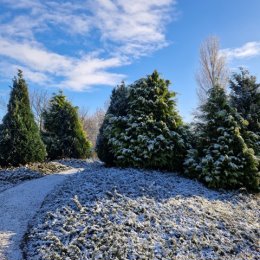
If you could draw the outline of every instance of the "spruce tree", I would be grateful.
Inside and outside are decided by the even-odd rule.
[[[232,106],[236,108],[238,112],[248,123],[244,128],[242,133],[247,143],[250,147],[254,149],[255,153],[260,156],[260,85],[256,81],[256,77],[250,75],[249,71],[241,68],[239,73],[234,73],[232,78],[230,81],[230,86],[231,90],[230,97]]]
[[[128,107],[128,89],[123,81],[120,85],[113,89],[112,94],[110,98],[110,104],[107,111],[102,125],[101,126],[97,140],[96,148],[97,154],[100,160],[104,162],[108,166],[114,165],[114,161],[115,159],[111,144],[109,143],[109,139],[110,123],[115,125],[115,120],[119,121],[126,116]],[[124,131],[123,130],[123,126],[121,123],[120,128],[120,132]]]
[[[27,84],[23,77],[22,71],[18,69],[18,76],[14,78],[9,101],[7,113],[3,119],[3,123],[0,127],[0,165],[5,166],[13,165],[14,166],[23,165],[32,162],[39,162],[43,161],[46,155],[45,147],[41,139],[39,130],[34,120],[34,117],[30,107],[29,97]]]
[[[81,122],[78,115],[77,107],[73,107],[71,103],[65,97],[62,92],[57,93],[59,94],[54,95],[50,101],[49,107],[43,112],[44,129],[43,134],[43,139],[46,145],[47,149],[48,156],[50,159],[71,158],[78,158],[83,159],[89,157],[91,154],[91,143],[87,138],[86,134],[83,130]]]
[[[216,86],[209,91],[209,97],[206,103],[202,106],[199,125],[197,127],[197,135],[198,139],[196,148],[189,151],[185,161],[186,173],[190,176],[199,178],[206,183],[209,187],[218,188],[233,188],[246,187],[255,190],[259,189],[259,173],[257,168],[259,163],[252,149],[248,147],[241,134],[242,126],[244,122],[243,118],[231,107],[225,91],[222,87]]]
[[[156,70],[153,74],[139,80],[130,86],[129,101],[127,115],[119,120],[113,119],[110,128],[108,138],[115,156],[115,161],[118,166],[130,166],[143,168],[147,168],[171,170],[181,171],[182,167],[183,159],[185,152],[185,144],[182,138],[182,121],[176,109],[175,93],[168,90],[170,82],[161,78]],[[121,130],[123,125],[123,132]]]

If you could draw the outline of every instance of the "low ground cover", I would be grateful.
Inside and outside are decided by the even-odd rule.
[[[162,259],[166,260],[175,259],[181,260],[188,259],[235,259],[257,259],[259,251],[258,245],[259,229],[259,196],[252,194],[209,190],[199,182],[181,177],[176,174],[153,171],[141,171],[133,169],[124,169],[106,168],[100,163],[76,164],[86,166],[84,171],[69,178],[61,188],[49,196],[34,219],[24,240],[23,248],[25,259],[35,260],[46,259],[56,260],[93,259]]]

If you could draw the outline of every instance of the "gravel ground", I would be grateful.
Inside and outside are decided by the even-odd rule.
[[[39,209],[47,194],[51,192],[56,186],[60,184],[70,175],[78,171],[78,169],[71,169],[64,172],[60,172],[59,174],[54,174],[22,183],[12,188],[6,190],[0,193],[0,260],[20,260],[22,257],[20,246],[21,241],[28,227],[28,223],[33,217],[38,209]]]
[[[22,167],[12,168],[0,169],[0,192],[2,192],[19,184],[25,181],[31,180],[33,179],[40,178],[49,174],[55,173],[71,169],[71,167],[69,166],[64,165],[58,162],[49,162],[47,163],[38,163],[30,164],[26,166]]]
[[[259,196],[235,192],[220,192],[208,189],[198,182],[184,178],[173,173],[164,173],[153,171],[142,171],[131,169],[122,169],[106,168],[98,163],[84,163],[85,169],[84,171],[69,178],[59,190],[49,196],[32,222],[28,232],[24,239],[23,249],[25,260],[83,260],[92,259],[113,260],[130,259],[157,260],[162,259],[166,260],[217,259],[226,260],[259,259]]]

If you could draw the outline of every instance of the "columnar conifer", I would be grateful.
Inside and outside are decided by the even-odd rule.
[[[232,78],[230,81],[231,95],[231,103],[234,108],[236,108],[237,112],[247,121],[247,123],[243,130],[243,135],[249,147],[253,148],[256,154],[260,156],[260,85],[256,81],[256,77],[250,75],[248,71],[240,67],[240,73],[234,73]]]
[[[241,134],[245,120],[231,107],[225,91],[222,87],[216,86],[209,90],[209,97],[206,103],[202,105],[200,118],[200,122],[197,127],[198,136],[197,148],[189,150],[185,163],[187,175],[199,178],[209,186],[215,188],[231,188],[246,187],[250,189],[259,189],[259,182],[258,161],[254,154],[253,149],[249,148],[246,143]]]
[[[81,159],[89,157],[91,153],[91,143],[87,138],[86,134],[83,130],[81,122],[78,115],[77,107],[74,107],[65,97],[62,92],[60,92],[52,97],[49,107],[45,110],[43,114],[44,128],[43,135],[43,139],[47,147],[48,156],[50,159],[69,158],[81,158]]]
[[[110,104],[105,116],[103,123],[101,127],[98,135],[96,148],[97,154],[100,160],[111,166],[114,165],[115,158],[111,143],[109,143],[109,139],[110,132],[109,134],[111,124],[115,125],[115,121],[119,122],[121,120],[127,115],[128,103],[128,89],[123,81],[120,85],[113,89],[112,94],[110,100]],[[122,124],[117,124],[117,127],[119,127],[118,131],[123,132],[124,129]]]
[[[118,166],[130,166],[144,168],[175,170],[180,171],[182,168],[183,159],[185,152],[185,143],[182,137],[182,121],[177,111],[175,97],[176,93],[168,91],[170,82],[161,78],[156,70],[152,74],[135,82],[130,88],[127,115],[123,117],[111,119],[107,134],[108,139],[115,157],[115,161]]]
[[[0,127],[0,165],[5,166],[11,165],[15,166],[32,162],[38,162],[43,161],[46,155],[45,147],[41,139],[39,130],[34,120],[34,117],[30,105],[27,84],[23,77],[22,71],[18,69],[18,76],[14,78],[9,101],[7,113],[3,119],[3,123]]]

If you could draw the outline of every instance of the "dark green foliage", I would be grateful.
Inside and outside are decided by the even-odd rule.
[[[108,140],[105,136],[104,133],[104,129],[108,123],[108,121],[105,117],[103,122],[99,130],[99,133],[97,137],[96,148],[96,150],[98,158],[108,166],[113,166],[114,164],[114,157],[113,153],[111,149],[111,145],[109,145]]]
[[[3,123],[0,127],[0,165],[5,166],[11,165],[14,166],[23,165],[32,162],[39,162],[43,161],[46,155],[45,147],[41,139],[39,130],[34,120],[34,117],[30,107],[30,105],[27,84],[23,78],[22,71],[18,70],[18,78],[14,78],[8,106],[8,111],[3,119]]]
[[[124,82],[123,81],[120,85],[113,89],[108,110],[107,109],[107,114],[117,116],[126,116],[128,107],[128,100],[129,92]]]
[[[186,169],[186,174],[192,177],[197,177],[206,183],[209,187],[218,188],[232,188],[245,187],[258,191],[260,178],[258,170],[258,162],[253,150],[247,146],[241,134],[242,125],[245,121],[230,105],[227,97],[223,88],[216,86],[210,90],[207,102],[202,106],[200,118],[200,122],[197,126],[197,146],[193,149],[189,150],[185,163]]]
[[[114,154],[112,150],[112,146],[109,142],[108,138],[105,133],[106,132],[107,132],[106,128],[109,126],[109,122],[115,118],[122,117],[126,116],[127,112],[128,104],[128,89],[125,85],[123,81],[122,84],[113,89],[112,94],[110,100],[110,104],[106,114],[102,125],[100,129],[99,134],[97,138],[97,142],[96,147],[97,154],[100,160],[106,163],[107,166],[111,166],[114,165],[114,158],[115,160]]]
[[[238,113],[249,123],[241,130],[243,130],[242,134],[249,147],[253,148],[256,154],[260,156],[260,84],[256,84],[256,77],[250,75],[248,71],[240,67],[240,73],[234,73],[232,78],[230,81],[231,94],[230,94],[232,106],[237,109]]]
[[[61,91],[60,93],[56,95],[50,100],[50,104],[47,110],[44,111],[43,116],[44,126],[43,139],[47,147],[47,151],[49,159],[72,158],[78,158],[83,159],[89,157],[91,154],[91,144],[88,140],[81,123],[78,114],[77,108],[72,106],[72,105],[66,98]]]
[[[140,79],[130,86],[129,99],[127,115],[123,116],[110,118],[109,124],[106,130],[106,135],[112,148],[115,158],[116,165],[126,167],[124,166],[147,168],[173,170],[181,171],[186,147],[182,135],[185,130],[182,126],[182,121],[176,109],[176,103],[174,99],[176,93],[168,91],[170,82],[166,80],[161,79],[156,70],[154,73],[146,78]]]

